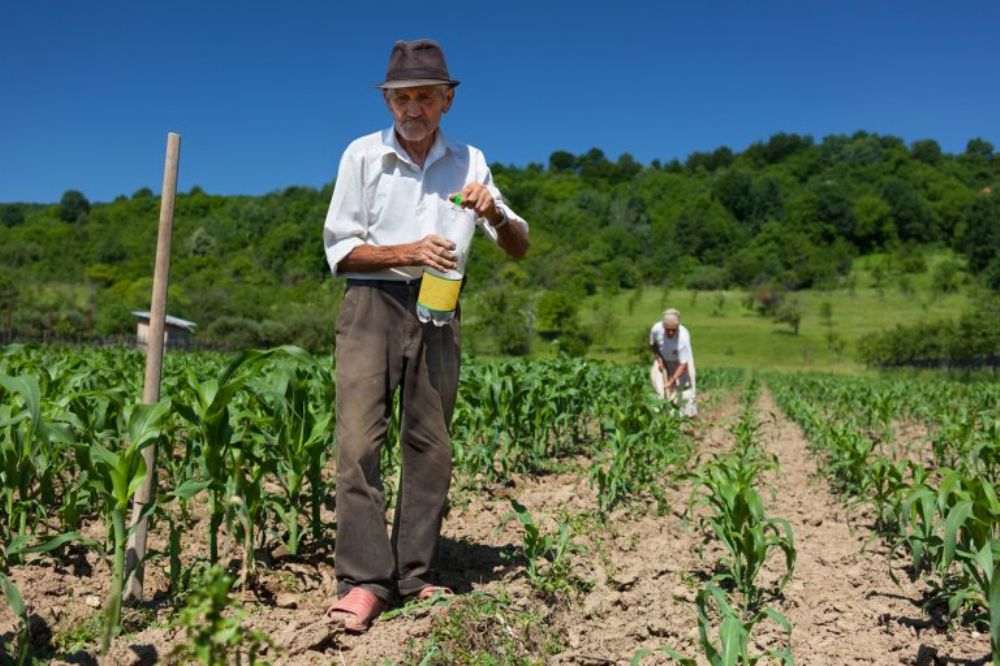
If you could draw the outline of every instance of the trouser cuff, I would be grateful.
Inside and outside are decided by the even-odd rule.
[[[425,587],[430,584],[428,581],[420,578],[410,578],[400,580],[398,584],[399,593],[401,597],[407,597],[415,594]]]
[[[384,602],[388,603],[390,596],[390,591],[388,587],[378,584],[367,583],[357,584],[345,581],[339,581],[337,585],[337,592],[338,598],[342,598],[354,587],[360,587],[370,592]]]

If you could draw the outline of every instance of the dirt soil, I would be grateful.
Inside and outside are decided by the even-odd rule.
[[[798,553],[794,574],[780,607],[794,626],[792,637],[793,653],[800,664],[917,664],[988,664],[990,649],[988,636],[957,626],[950,634],[942,621],[935,622],[922,611],[921,604],[927,589],[923,584],[907,582],[902,559],[892,562],[901,586],[892,581],[889,574],[888,548],[871,535],[872,516],[845,508],[817,475],[816,460],[810,456],[801,429],[782,415],[768,393],[761,397],[759,414],[773,414],[763,429],[765,446],[780,459],[781,477],[768,479],[775,491],[767,507],[768,514],[790,520]],[[780,567],[771,570],[773,580],[779,575]]]
[[[718,546],[704,541],[691,520],[684,519],[691,487],[684,481],[665,485],[670,511],[659,517],[653,505],[614,512],[605,527],[593,518],[598,498],[587,482],[586,460],[569,461],[563,473],[511,479],[507,485],[482,488],[454,486],[451,510],[444,523],[440,552],[440,583],[454,587],[460,600],[478,592],[511,599],[512,612],[534,617],[534,640],[560,646],[538,662],[553,664],[628,664],[638,649],[666,645],[693,657],[698,651],[695,594],[720,557]],[[769,601],[793,622],[792,647],[798,664],[987,664],[989,657],[988,637],[959,627],[950,633],[920,610],[923,586],[905,582],[900,588],[889,579],[884,546],[870,539],[867,515],[848,512],[817,474],[800,429],[783,417],[765,392],[760,405],[766,447],[778,456],[782,471],[772,482],[767,513],[790,520],[799,552],[795,574],[783,597]],[[434,624],[449,611],[447,602],[378,622],[362,637],[343,635],[321,619],[336,590],[331,543],[291,558],[280,548],[262,554],[258,584],[241,596],[249,624],[269,635],[283,651],[269,656],[276,665],[418,663]],[[116,639],[108,658],[97,659],[93,642],[107,588],[108,567],[91,553],[80,551],[59,568],[48,559],[13,568],[13,577],[31,607],[33,643],[55,655],[51,664],[165,664],[173,647],[186,639],[182,630],[170,627],[171,606],[166,602],[166,578],[160,564],[150,567],[147,582],[153,600],[143,609],[127,611],[126,633]],[[511,558],[523,538],[517,521],[504,521],[512,498],[524,503],[545,531],[553,532],[558,519],[569,519],[574,527],[573,575],[587,584],[580,593],[539,596],[527,583],[523,563]],[[740,413],[737,395],[725,395],[704,411],[693,432],[700,456],[727,450],[734,440],[728,429]],[[0,641],[10,640],[13,619],[5,608],[0,613]],[[205,536],[204,517],[197,514],[187,533]],[[757,642],[768,646],[781,636],[765,628]],[[770,561],[765,577],[776,581],[781,567]],[[206,544],[191,538],[191,553],[208,550]],[[663,656],[645,659],[644,664],[669,663]],[[162,547],[164,535],[153,535],[153,548]],[[94,525],[91,536],[100,536],[100,525]]]

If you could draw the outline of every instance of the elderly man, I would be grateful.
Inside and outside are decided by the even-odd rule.
[[[651,370],[651,379],[655,390],[660,397],[678,403],[682,414],[693,419],[697,414],[695,378],[696,374],[689,332],[680,322],[680,312],[675,309],[669,309],[663,312],[662,320],[653,325],[649,338],[649,346],[654,355],[654,361]]]
[[[393,121],[392,127],[354,140],[343,154],[323,234],[327,260],[335,276],[348,280],[336,325],[337,525],[335,561],[339,596],[327,614],[343,623],[348,632],[364,632],[394,596],[425,598],[451,590],[434,585],[432,568],[451,476],[450,422],[457,393],[460,357],[459,314],[442,326],[420,322],[415,309],[424,268],[446,272],[459,266],[455,243],[443,236],[446,217],[454,214],[458,194],[470,220],[511,257],[521,258],[528,249],[528,225],[503,202],[481,151],[445,137],[438,125],[452,106],[458,81],[450,77],[440,45],[431,39],[394,44],[385,81],[378,85]],[[400,390],[401,475],[391,539],[387,536],[379,451],[385,438],[396,388]]]

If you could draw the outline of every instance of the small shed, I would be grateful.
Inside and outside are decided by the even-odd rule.
[[[196,323],[168,315],[165,317],[164,340],[164,345],[176,348],[189,348],[192,342],[192,336]],[[130,313],[137,318],[136,347],[146,347],[149,338],[150,316],[149,311],[135,311]]]

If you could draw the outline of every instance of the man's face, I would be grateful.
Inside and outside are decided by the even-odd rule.
[[[664,330],[668,338],[672,339],[676,336],[678,329],[679,324],[671,322],[664,321],[663,324]]]
[[[449,110],[454,97],[454,90],[445,86],[422,86],[418,87],[383,90],[383,94],[394,120],[395,127],[400,136],[407,141],[416,142],[424,140],[433,135],[439,125],[441,116]]]

